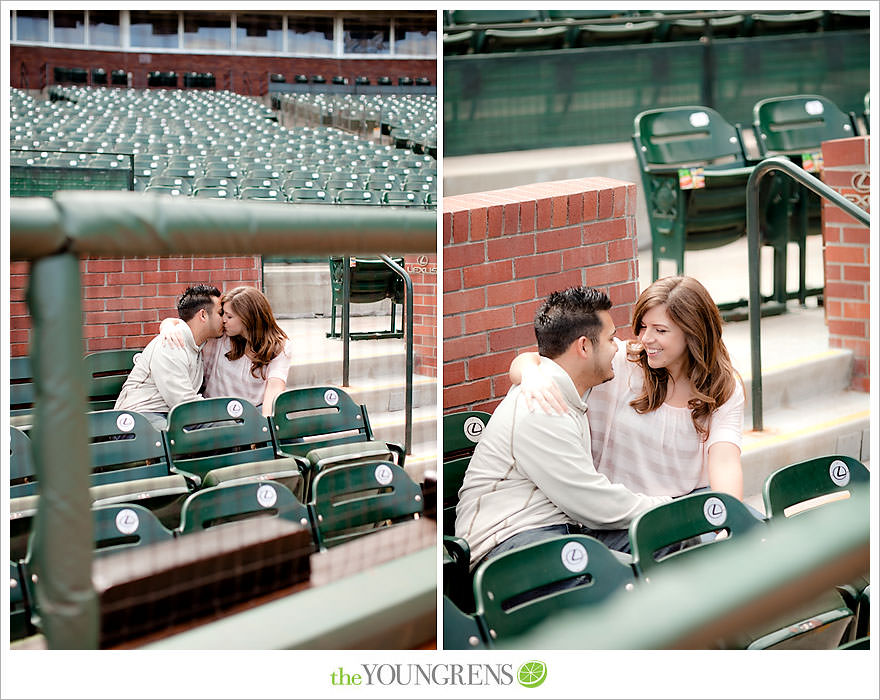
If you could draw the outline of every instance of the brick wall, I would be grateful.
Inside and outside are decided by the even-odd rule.
[[[614,303],[612,315],[622,337],[632,337],[628,330],[632,308],[638,293],[638,269],[635,225],[636,185],[608,178],[584,178],[443,198],[444,411],[475,409],[493,411],[510,387],[507,372],[510,362],[519,352],[536,349],[533,322],[536,309],[549,292],[575,285],[590,285],[606,290]]]
[[[437,377],[437,255],[406,255],[405,260],[405,268],[412,278],[413,286],[413,323],[415,372],[427,376]]]
[[[235,55],[183,54],[85,50],[12,45],[10,49],[10,84],[18,88],[40,89],[54,83],[54,67],[104,68],[109,76],[112,70],[121,69],[132,73],[134,88],[147,88],[147,74],[153,71],[175,71],[178,75],[178,87],[183,88],[183,75],[187,72],[211,72],[216,76],[216,89],[224,89],[243,94],[259,96],[268,93],[268,74],[281,72],[291,83],[296,74],[323,75],[329,83],[334,75],[344,75],[352,84],[356,76],[367,76],[374,85],[380,76],[390,76],[395,85],[399,76],[427,77],[436,85],[436,61],[432,59],[375,59],[305,58]]]
[[[87,258],[80,261],[82,293],[84,350],[90,352],[111,349],[144,347],[157,332],[160,320],[175,313],[176,297],[188,286],[201,283],[213,284],[222,290],[241,285],[261,287],[261,269],[259,256],[201,258],[195,257],[131,258],[116,259],[102,258]],[[27,356],[31,324],[25,297],[29,273],[29,262],[12,262],[10,266],[10,356]]]
[[[870,392],[870,241],[869,230],[837,207],[823,199],[823,232],[825,248],[825,313],[831,347],[847,348],[853,351],[854,359],[851,390]],[[824,167],[823,181],[862,209],[869,211],[870,182],[869,177],[869,149],[870,141],[868,137],[856,137],[827,142],[822,145]]]

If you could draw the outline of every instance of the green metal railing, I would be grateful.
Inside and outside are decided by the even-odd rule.
[[[837,192],[784,157],[772,157],[762,161],[756,165],[749,178],[747,186],[747,227],[749,270],[749,312],[752,378],[752,411],[753,431],[763,431],[763,409],[761,355],[761,326],[760,259],[759,184],[762,177],[767,173],[774,170],[783,172],[799,183],[818,195],[834,204],[866,226],[871,227],[869,214],[853,204]]]
[[[83,363],[82,316],[79,257],[270,254],[279,255],[379,254],[389,251],[428,253],[436,251],[436,214],[425,210],[396,210],[368,207],[334,207],[180,199],[123,192],[59,192],[52,198],[14,198],[10,203],[10,259],[32,261],[27,299],[33,323],[31,349],[35,394],[33,438],[35,469],[42,491],[34,526],[33,571],[39,579],[35,594],[49,648],[84,649],[98,648],[98,608],[91,580],[93,536],[89,494],[90,468],[86,427],[87,393]]]

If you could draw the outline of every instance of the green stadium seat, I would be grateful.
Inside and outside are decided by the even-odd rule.
[[[269,187],[241,187],[239,190],[239,197],[243,200],[251,200],[274,201],[281,202],[286,201],[283,193],[279,188]]]
[[[204,486],[270,479],[280,482],[291,490],[298,499],[302,497],[304,484],[298,461],[291,457],[276,455],[269,423],[252,404],[243,399],[224,397],[200,400],[178,404],[169,412],[166,432],[166,442],[172,467],[176,471],[199,478]]]
[[[382,203],[391,206],[418,206],[422,204],[422,199],[420,193],[404,191],[384,190],[382,197]]]
[[[470,549],[466,540],[454,536],[444,535],[443,540],[443,593],[461,610],[471,613],[475,610],[474,603],[472,581],[470,570]]]
[[[613,595],[624,594],[636,585],[632,569],[618,560],[612,552],[599,541],[589,536],[574,535],[555,538],[508,551],[478,565],[474,573],[473,586],[477,618],[481,623],[490,646],[498,639],[508,640],[524,632],[553,615],[562,613],[567,609],[600,605]]]
[[[330,204],[334,203],[332,197],[329,197],[326,191],[322,189],[310,187],[302,188],[297,187],[292,189],[288,192],[288,201],[301,204]]]
[[[89,410],[94,411],[112,409],[123,385],[133,367],[136,358],[141,350],[116,349],[85,354],[84,360],[89,381]]]
[[[635,572],[646,584],[663,576],[663,572],[717,547],[729,547],[741,537],[757,531],[773,534],[771,528],[753,516],[741,502],[726,493],[707,491],[682,497],[656,507],[639,516],[631,523],[629,531]],[[719,648],[779,649],[796,648],[836,648],[852,618],[852,614],[837,591],[829,591],[789,612],[764,620],[760,625],[717,642]],[[684,548],[661,557],[655,556],[661,548],[682,543]],[[726,536],[707,540],[705,536],[718,531],[726,532]]]
[[[608,45],[643,44],[651,42],[660,25],[657,21],[650,20],[636,21],[629,20],[618,23],[583,24],[572,27],[572,34],[571,45],[577,47],[586,47]]]
[[[17,563],[10,561],[10,642],[36,634],[36,630],[31,621],[31,607],[27,588],[24,584],[22,573]]]
[[[746,235],[746,186],[753,167],[747,164],[741,133],[712,108],[701,106],[687,106],[644,111],[635,117],[633,142],[641,172],[652,237],[652,280],[658,279],[660,259],[675,260],[677,274],[684,274],[684,249],[701,249],[718,247],[732,242]],[[763,230],[762,241],[774,247],[774,299],[783,309],[787,299],[785,273],[786,232]],[[732,305],[720,304],[722,311]]]
[[[664,41],[677,41],[698,40],[710,31],[713,38],[731,38],[740,36],[745,32],[746,18],[741,14],[732,14],[725,16],[716,16],[705,19],[671,18],[661,24],[658,33]]]
[[[465,411],[443,415],[443,525],[444,535],[454,535],[455,509],[458,502],[458,496],[469,461],[486,425],[491,417],[490,413],[478,411]]]
[[[418,517],[424,508],[421,489],[406,473],[402,468],[390,462],[377,462],[333,467],[317,473],[312,485],[312,495],[308,503],[319,549],[326,549],[401,522],[406,522]]]
[[[373,191],[358,189],[354,190],[345,189],[338,192],[335,199],[336,203],[342,205],[378,205],[382,203]]]
[[[759,36],[777,34],[789,34],[803,32],[814,32],[819,29],[824,19],[824,13],[821,9],[812,11],[765,13],[754,13],[749,16],[749,30],[752,35]]]
[[[183,535],[228,523],[263,517],[278,517],[298,523],[312,532],[308,510],[287,487],[275,481],[264,480],[262,481],[218,486],[202,489],[189,496],[183,505],[180,523],[177,533]]]
[[[92,508],[95,538],[95,554],[101,556],[114,553],[132,547],[143,546],[173,539],[173,532],[163,526],[153,512],[138,504],[125,503],[112,505],[96,506]]]
[[[235,188],[215,187],[199,187],[194,189],[191,196],[195,198],[229,199],[235,199]]]
[[[859,460],[843,455],[833,455],[808,460],[783,467],[770,474],[764,482],[763,497],[765,511],[772,524],[774,518],[790,517],[810,506],[816,506],[827,500],[848,497],[854,487],[868,486],[870,479],[868,470]]]
[[[753,108],[753,127],[761,158],[784,154],[801,167],[805,167],[804,155],[820,153],[822,141],[852,137],[856,132],[854,120],[839,109],[833,102],[819,95],[797,95],[760,100]],[[762,215],[774,229],[786,230],[790,240],[799,243],[799,302],[803,304],[807,295],[821,293],[822,289],[807,291],[806,286],[806,236],[810,234],[818,235],[822,233],[820,197],[791,180],[787,175],[771,173],[763,179],[760,200],[763,204]]]
[[[353,340],[383,338],[398,338],[403,336],[403,330],[396,327],[396,306],[404,304],[406,291],[404,283],[400,276],[381,259],[359,258],[350,258],[350,275],[349,304],[374,303],[389,299],[391,303],[390,330],[384,331],[351,333],[349,337]],[[331,327],[328,337],[340,337],[336,330],[337,307],[342,307],[344,303],[344,258],[340,256],[329,257],[331,284]],[[402,257],[392,258],[401,267],[405,264]],[[376,191],[368,190],[371,194]]]
[[[31,441],[23,431],[10,426],[10,456],[9,460],[10,478],[10,559],[17,561],[25,557],[27,550],[27,543],[38,498],[37,494],[39,487],[32,454]]]
[[[366,406],[356,404],[348,393],[336,387],[321,386],[287,390],[276,396],[271,422],[275,444],[281,455],[291,455],[303,461],[306,469],[307,489],[314,480],[314,476],[323,469],[346,464],[387,460],[404,466],[405,452],[401,445],[377,440],[373,437]]]
[[[25,430],[30,428],[35,397],[35,388],[33,382],[33,375],[29,356],[10,357],[9,392],[9,406],[11,424]]]
[[[475,36],[474,30],[457,31],[444,32],[443,37],[443,56],[467,54],[472,48]]]
[[[445,594],[443,600],[443,648],[449,650],[478,649],[486,649],[487,645],[481,628],[474,615],[467,614],[457,607]]]

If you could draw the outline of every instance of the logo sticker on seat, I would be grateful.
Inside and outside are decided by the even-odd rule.
[[[135,420],[131,414],[123,413],[117,417],[116,424],[120,432],[125,433],[129,432],[134,428]]]
[[[265,508],[270,508],[277,502],[277,494],[274,488],[268,484],[262,484],[257,490],[256,497],[259,505]]]
[[[813,116],[823,114],[824,110],[824,107],[821,101],[817,100],[811,100],[806,102],[804,106],[806,113]]]
[[[586,568],[588,561],[588,556],[585,547],[579,542],[568,542],[563,547],[561,551],[561,560],[564,567],[571,572],[581,572]]]
[[[227,412],[232,418],[236,418],[240,417],[243,413],[243,406],[241,402],[236,400],[228,401],[227,408]]]
[[[841,460],[834,460],[831,464],[829,470],[830,477],[834,484],[840,487],[846,486],[850,480],[850,471],[847,465]]]
[[[393,473],[390,467],[384,464],[379,464],[375,470],[374,475],[377,482],[382,485],[387,485],[392,482]]]
[[[465,437],[472,442],[477,443],[481,438],[485,425],[483,421],[479,417],[473,416],[464,421],[463,429]]]
[[[703,508],[704,516],[709,523],[715,526],[721,526],[726,520],[727,514],[725,505],[719,498],[711,497],[705,501]]]
[[[694,112],[689,115],[689,120],[690,124],[694,127],[701,127],[705,126],[709,124],[709,117],[707,113],[702,111],[700,112]]]
[[[137,513],[133,510],[129,508],[125,508],[118,512],[115,519],[116,528],[121,534],[129,535],[137,531],[139,524],[139,518]]]
[[[338,394],[335,390],[329,389],[324,393],[324,399],[326,404],[330,406],[334,406],[338,404],[339,398]]]

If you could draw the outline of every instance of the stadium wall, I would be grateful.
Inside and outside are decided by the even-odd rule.
[[[536,349],[533,322],[536,308],[551,291],[577,285],[596,286],[609,294],[614,304],[611,312],[621,337],[630,338],[629,323],[638,291],[638,268],[635,218],[637,193],[635,184],[608,178],[595,177],[536,184],[443,198],[444,284],[444,411],[477,410],[493,411],[511,386],[507,374],[510,362],[519,352]]]
[[[405,269],[410,274],[413,285],[413,340],[415,364],[414,369],[417,373],[427,376],[437,377],[437,259],[435,255],[406,255],[405,260]]]
[[[301,57],[254,55],[193,54],[107,51],[11,45],[10,50],[10,82],[13,87],[24,89],[41,89],[54,83],[54,67],[104,68],[107,73],[119,69],[132,73],[132,88],[147,88],[147,74],[153,71],[167,72],[172,71],[178,73],[178,87],[183,88],[183,75],[187,72],[211,72],[216,76],[216,88],[254,96],[265,95],[268,91],[268,77],[270,73],[282,73],[291,83],[295,74],[323,75],[329,83],[334,75],[346,76],[353,85],[356,76],[367,76],[374,85],[380,76],[389,76],[396,85],[399,76],[427,77],[436,85],[436,59],[386,59]]]
[[[80,261],[83,315],[83,344],[86,352],[126,348],[142,348],[157,334],[160,320],[175,313],[176,299],[186,287],[195,284],[212,284],[223,290],[242,285],[261,287],[260,256],[222,257],[203,258],[186,256],[154,258],[86,258]],[[27,356],[30,340],[31,320],[27,310],[26,295],[30,263],[17,261],[10,263],[10,357]]]
[[[837,207],[823,200],[823,223],[825,278],[825,316],[829,331],[829,343],[831,347],[851,349],[854,358],[851,390],[870,392],[870,231]],[[824,182],[861,208],[870,212],[869,137],[855,137],[827,142],[822,145],[824,167],[823,174]]]

